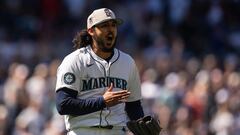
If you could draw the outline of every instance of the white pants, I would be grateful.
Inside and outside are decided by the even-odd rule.
[[[66,134],[69,135],[127,135],[127,132],[122,130],[121,128],[115,129],[114,128],[112,129],[95,128],[94,128],[79,128],[72,131],[70,131]]]

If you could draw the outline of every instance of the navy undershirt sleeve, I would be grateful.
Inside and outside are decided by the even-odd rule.
[[[130,120],[136,120],[144,116],[143,108],[142,108],[140,100],[136,100],[138,101],[130,102],[126,102],[125,108],[125,112],[126,111],[128,116]]]
[[[97,98],[78,99],[77,100],[77,96],[78,92],[68,88],[62,88],[56,91],[56,106],[59,113],[59,114],[64,115],[82,115],[87,114],[101,110],[106,107],[103,97],[101,96]]]

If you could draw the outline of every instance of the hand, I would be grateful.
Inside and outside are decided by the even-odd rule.
[[[110,87],[107,89],[103,96],[106,106],[109,107],[116,105],[120,103],[126,102],[126,99],[130,96],[130,92],[126,90],[115,91],[111,91],[113,90],[113,84],[111,83]]]
[[[162,135],[162,128],[160,126],[160,122],[156,119],[149,115],[150,116],[146,116],[142,118],[140,118],[137,120],[131,120],[127,122],[127,126],[130,131],[135,135]]]

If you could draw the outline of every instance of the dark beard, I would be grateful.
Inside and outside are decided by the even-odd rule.
[[[104,52],[108,53],[109,52],[113,52],[114,49],[116,45],[116,38],[115,40],[112,46],[112,47],[109,48],[104,46],[106,46],[106,44],[103,39],[96,36],[93,36],[93,39],[96,41],[99,48],[102,52]]]

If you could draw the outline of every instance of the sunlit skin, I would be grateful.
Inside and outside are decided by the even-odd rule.
[[[88,28],[88,33],[93,37],[93,41],[92,48],[95,53],[96,54],[102,58],[105,59],[111,56],[113,52],[113,48],[114,50],[117,34],[117,25],[116,21],[112,20],[110,20],[105,22],[104,22],[97,25],[89,29]]]

